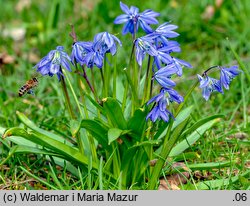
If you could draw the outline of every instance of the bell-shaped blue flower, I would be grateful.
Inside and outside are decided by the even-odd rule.
[[[84,59],[87,54],[91,51],[92,51],[93,43],[91,42],[76,42],[72,45],[72,49],[71,58],[72,63],[80,63],[81,65],[84,64]]]
[[[146,118],[147,120],[150,119],[151,119],[152,122],[154,122],[158,119],[162,119],[163,121],[168,122],[169,120],[169,116],[171,116],[174,120],[174,118],[171,112],[166,109],[167,105],[169,105],[169,100],[167,96],[166,95],[166,91],[165,89],[161,89],[160,93],[154,97],[149,100],[147,104],[148,105],[152,103],[153,102],[155,102],[155,104],[151,110],[148,114]]]
[[[177,102],[179,105],[184,100],[183,98],[178,92],[171,88],[161,88],[161,90],[159,94],[151,98],[147,103],[147,105],[153,103],[151,102],[156,102],[156,103],[160,101],[161,99],[165,99],[166,103],[167,101],[167,105],[168,105],[173,102]]]
[[[115,55],[117,48],[116,43],[118,43],[121,47],[122,45],[122,44],[120,40],[115,36],[107,32],[102,32],[97,34],[96,34],[94,38],[94,45],[95,49],[99,51],[100,53],[104,54],[108,52],[109,52],[113,55]]]
[[[225,89],[229,89],[229,86],[231,82],[241,71],[242,70],[239,70],[237,65],[233,66],[232,66],[228,68],[224,67],[219,67],[221,68],[220,73],[220,80],[221,84]]]
[[[94,46],[90,49],[92,50],[88,52],[84,58],[84,65],[85,63],[88,68],[93,68],[95,64],[98,68],[102,68],[103,64],[104,55],[94,48]]]
[[[203,77],[198,74],[199,75],[197,75],[200,82],[200,87],[202,90],[202,94],[206,101],[209,99],[211,93],[215,91],[222,93],[223,93],[223,88],[222,90],[221,82],[219,80],[209,77],[206,75]]]
[[[170,102],[177,102],[179,104],[184,101],[183,97],[175,90],[171,88],[166,88],[162,89],[164,90],[168,97],[166,98],[168,98]]]
[[[154,57],[154,64],[159,70],[162,66],[162,64],[166,65],[171,63],[175,61],[174,60],[172,56],[170,56],[170,53],[173,52],[180,52],[181,50],[178,43],[174,41],[169,41],[167,45],[163,46],[159,46],[157,49],[158,54],[155,56]]]
[[[153,108],[149,113],[146,118],[146,120],[151,119],[152,122],[154,122],[158,119],[162,119],[163,121],[167,122],[169,121],[169,117],[170,115],[173,119],[174,118],[171,112],[167,110],[165,106],[167,106],[165,105],[167,104],[162,101],[160,101],[157,105],[153,107]]]
[[[178,76],[182,76],[182,67],[184,66],[189,68],[193,68],[191,64],[183,60],[177,58],[173,58],[173,61],[177,69],[177,74]]]
[[[136,54],[136,59],[139,65],[141,66],[142,64],[143,59],[144,59],[146,54],[149,54],[151,56],[156,56],[158,53],[156,49],[154,43],[153,45],[154,41],[150,36],[145,36],[138,38],[135,40]]]
[[[176,25],[170,24],[168,22],[161,25],[154,31],[149,35],[151,35],[155,37],[156,42],[156,46],[157,48],[161,47],[166,46],[169,44],[169,38],[174,38],[180,35],[176,32],[172,30],[174,30],[178,28]]]
[[[162,24],[155,30],[155,31],[156,34],[160,34],[158,35],[166,38],[174,38],[180,35],[176,32],[172,30],[174,30],[178,28],[178,26],[171,24],[168,23],[170,22],[166,22]]]
[[[144,12],[140,13],[138,8],[134,6],[131,6],[130,9],[127,5],[120,2],[120,6],[121,10],[126,14],[123,14],[117,17],[114,21],[115,24],[121,24],[125,23],[122,33],[123,35],[129,33],[133,34],[137,32],[139,26],[147,33],[149,33],[153,31],[151,27],[148,25],[153,24],[158,24],[158,21],[154,18],[156,17],[160,15],[160,14],[151,10],[145,10]]]
[[[162,87],[166,88],[170,88],[175,86],[176,84],[172,79],[171,81],[171,76],[177,72],[177,70],[174,64],[169,64],[171,65],[168,65],[160,69],[156,72],[155,73],[153,77]]]
[[[37,72],[41,73],[43,76],[46,75],[52,76],[56,74],[60,82],[61,76],[63,76],[62,69],[61,67],[64,67],[66,70],[71,71],[70,67],[70,63],[71,59],[70,58],[66,52],[64,52],[64,48],[63,46],[59,46],[55,48],[57,49],[51,51],[44,57],[42,59],[39,63],[34,66],[37,70]]]

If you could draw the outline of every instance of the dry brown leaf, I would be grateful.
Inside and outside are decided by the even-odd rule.
[[[244,139],[248,138],[250,136],[246,133],[242,132],[238,132],[234,134],[229,136],[229,138],[234,138],[243,140]]]
[[[212,179],[212,173],[208,171],[202,171],[204,172],[199,171],[195,171],[194,173],[194,177],[200,180],[208,180]]]
[[[180,184],[184,184],[186,183],[190,176],[189,172],[182,172],[180,173],[169,175],[164,178],[160,179],[160,184],[158,189],[161,190],[180,190],[180,188],[178,187]],[[180,170],[181,169],[188,171],[188,169],[184,163],[180,162],[176,162],[171,165],[173,171],[176,169]]]
[[[222,6],[224,0],[216,0],[215,3],[216,7],[218,8]]]
[[[186,165],[182,162],[177,162],[173,163],[171,167],[172,167],[172,170],[175,170],[175,168],[180,169],[180,168],[186,171],[190,171],[189,170]]]
[[[246,168],[250,169],[250,161],[247,161],[245,164]]]
[[[158,189],[161,190],[180,190],[180,188],[178,187],[180,184],[184,184],[188,181],[187,180],[190,176],[189,172],[182,172],[181,174],[177,173],[179,174],[175,174],[167,176],[166,175],[166,179],[164,178],[160,179],[160,184]]]
[[[24,40],[26,32],[26,29],[23,27],[14,27],[12,28],[7,28],[3,30],[2,35],[5,37],[9,37],[13,39],[15,41],[20,41]]]
[[[31,6],[31,0],[19,0],[15,7],[16,11],[19,12],[23,11],[23,9],[28,8]]]
[[[122,144],[123,142],[123,140],[121,138],[117,138],[117,140],[118,144]]]
[[[10,64],[14,63],[14,59],[15,60],[13,56],[10,55],[5,52],[4,53],[0,53],[0,66],[3,64]]]
[[[202,18],[206,20],[209,20],[213,18],[215,12],[215,8],[211,5],[208,5],[205,10],[203,14],[202,13]]]
[[[153,165],[154,167],[157,162],[157,159],[154,159],[149,161],[149,165],[153,167]]]

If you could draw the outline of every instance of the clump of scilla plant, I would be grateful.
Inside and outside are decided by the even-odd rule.
[[[132,35],[130,58],[126,68],[122,68],[113,60],[118,51],[118,46],[122,47],[122,43],[117,36],[106,31],[96,34],[92,41],[79,41],[73,26],[70,35],[73,40],[71,55],[66,54],[63,46],[59,46],[54,50],[50,51],[34,68],[43,76],[56,76],[62,85],[66,106],[69,111],[72,139],[76,138],[76,145],[65,144],[66,139],[36,127],[23,114],[17,113],[20,119],[32,132],[21,129],[12,128],[6,131],[4,136],[14,136],[18,134],[44,148],[44,153],[49,152],[72,163],[76,166],[80,165],[87,170],[86,175],[93,169],[93,176],[98,176],[100,169],[104,176],[114,185],[118,180],[121,189],[127,189],[135,185],[145,185],[149,189],[155,189],[165,163],[169,156],[173,157],[179,154],[175,147],[179,140],[201,126],[201,123],[190,125],[190,107],[184,108],[186,101],[199,83],[205,100],[209,100],[210,95],[215,92],[224,93],[224,89],[228,90],[231,81],[241,72],[236,65],[227,67],[221,66],[211,66],[199,76],[184,97],[175,90],[175,77],[182,78],[183,68],[192,68],[191,64],[181,59],[176,58],[174,53],[181,53],[180,45],[175,39],[180,35],[176,32],[177,26],[168,22],[159,25],[157,18],[160,14],[151,10],[140,12],[138,8],[134,6],[129,7],[120,1],[121,10],[125,13],[119,16],[114,20],[114,24],[124,24],[121,35]],[[68,77],[68,71],[74,76],[83,78],[91,93],[84,91],[84,97],[88,98],[97,112],[93,118],[89,117],[88,105],[80,101],[78,93],[73,87]],[[123,75],[123,98],[118,100],[116,96],[117,88],[117,74]],[[89,79],[88,73],[94,74],[95,69],[99,71],[102,82],[94,82]],[[220,73],[220,78],[216,79],[209,76],[212,71]],[[204,124],[219,116],[215,116],[202,121]],[[145,32],[145,36],[138,36],[138,29]],[[171,108],[171,103],[179,104],[178,108]],[[99,182],[99,188],[102,189],[103,183]],[[68,89],[72,94],[73,98],[71,100]],[[157,159],[156,163],[152,164],[153,159]],[[85,129],[88,133],[81,131]],[[188,129],[192,126],[192,130]]]

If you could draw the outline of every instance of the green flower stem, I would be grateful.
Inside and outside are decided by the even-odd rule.
[[[135,46],[135,41],[133,41],[133,44],[131,53],[129,63],[129,71],[130,72],[124,71],[128,73],[126,73],[127,79],[132,90],[132,113],[133,115],[134,108],[138,106],[139,106],[138,98],[138,90],[136,84],[137,86],[138,71],[136,59],[134,56]],[[134,61],[132,66],[132,61],[134,57]]]
[[[132,79],[134,87],[134,88],[136,91],[136,93],[133,93],[133,97],[134,103],[132,105],[131,110],[131,114],[133,114],[135,110],[135,107],[139,104],[138,99],[139,99],[138,94],[139,89],[138,80],[138,68],[136,59],[134,56],[133,61],[134,59],[133,64],[132,72],[133,72],[132,78],[134,79]],[[131,70],[131,67],[130,68]]]
[[[82,64],[83,76],[86,81],[86,82],[88,85],[95,98],[96,101],[99,102],[99,100],[97,96],[95,91],[94,86],[93,87],[89,80],[87,74],[83,65]],[[92,73],[92,68],[91,71]]]
[[[73,112],[72,106],[70,100],[66,85],[65,80],[63,76],[60,76],[61,83],[64,96],[67,108],[72,119],[75,119],[76,118]],[[62,70],[61,71],[62,73]]]
[[[107,59],[106,59],[107,57],[105,53],[104,60],[104,96],[107,97],[108,97],[108,93],[110,78],[109,80],[110,75],[110,71],[108,66],[107,68]]]
[[[113,98],[116,98],[116,84],[117,72],[116,57],[115,55],[114,60],[114,64],[113,79]]]
[[[85,118],[88,118],[88,113],[85,101],[85,95],[82,89],[80,89],[80,96],[82,101],[82,105],[81,103],[78,104],[83,106],[85,115]],[[78,87],[81,88],[82,88],[82,84],[83,86],[84,84],[81,79],[81,78],[79,77],[84,75],[81,75],[77,76]],[[75,65],[74,63],[76,69],[76,73],[80,74],[80,72],[76,63],[75,61]]]
[[[133,22],[134,26],[134,33],[132,34],[133,42],[135,41],[136,37],[136,30],[137,26],[136,28],[136,22],[135,21]]]
[[[151,130],[153,126],[153,124],[150,120],[148,123],[148,127],[147,127],[148,129],[146,133],[146,137],[147,137],[146,141],[148,140],[152,140]],[[153,151],[153,145],[150,145],[144,149],[147,151],[149,160],[152,160],[153,158],[154,149]],[[150,173],[151,175],[154,169],[154,167],[150,167],[149,170],[150,168]]]
[[[123,97],[122,106],[122,110],[124,113],[125,110],[127,98],[128,93],[129,83],[127,80],[125,83],[125,88]]]
[[[150,83],[150,87],[149,98],[148,98],[149,100],[152,96],[153,89],[154,79],[152,78],[152,74],[151,76]]]
[[[102,95],[105,96],[105,87],[104,89],[105,85],[105,80],[104,75],[103,68],[100,68],[100,70],[102,82],[103,87],[102,88]]]
[[[93,137],[88,134],[88,139],[91,151],[92,157],[94,161],[98,161],[97,156],[95,145]],[[80,134],[78,132],[77,136],[76,136],[80,151],[84,154],[84,144]],[[85,96],[82,90],[80,90],[81,92],[82,99],[82,103],[84,108],[85,118],[88,119],[88,112],[87,107],[85,101]],[[94,89],[90,83],[86,73],[84,67],[82,67],[83,71],[83,75],[82,75],[88,84],[93,94]],[[74,91],[73,91],[72,91],[74,98],[75,98],[79,108],[80,109],[80,104],[77,100]],[[84,117],[82,111],[80,110],[81,111],[81,118],[83,119]],[[67,80],[69,79],[67,78],[66,78]],[[80,78],[79,81],[81,81]],[[71,85],[70,82],[69,84]],[[73,90],[73,88],[71,89]],[[77,70],[77,67],[76,68]]]
[[[76,93],[75,93],[71,83],[69,79],[67,74],[65,72],[64,74],[65,78],[68,84],[72,94],[75,101],[81,117],[83,120],[84,117],[81,109],[80,104],[77,98]]]
[[[126,104],[126,100],[128,97],[128,88],[130,85],[132,92],[132,105],[137,103],[139,102],[135,100],[138,100],[137,90],[135,89],[134,84],[131,78],[132,74],[132,62],[134,51],[135,45],[133,42],[133,45],[130,57],[129,64],[129,72],[127,68],[124,69],[124,70],[127,80],[125,84],[125,89],[123,99],[122,107],[123,111],[124,111]]]
[[[149,85],[151,81],[152,75],[152,71],[150,66],[151,64],[151,56],[148,56],[148,62],[147,66],[146,77],[144,87],[144,92],[142,104],[143,104],[149,99],[148,95],[150,94],[150,90],[148,89],[150,89]]]
[[[114,67],[113,82],[113,98],[116,99],[116,82],[117,74],[116,61],[116,57],[115,55],[113,59],[114,59],[113,65],[114,63]]]
[[[178,106],[176,111],[174,115],[175,116],[177,116],[185,104],[187,100],[188,99],[195,88],[199,83],[198,79],[188,91],[184,98],[184,101]]]
[[[157,183],[161,172],[164,165],[165,161],[167,158],[173,147],[177,141],[179,137],[178,135],[173,135],[170,139],[171,130],[174,122],[175,121],[171,119],[169,125],[166,136],[165,136],[162,148],[160,155],[161,158],[158,159],[153,171],[153,172],[150,178],[149,185],[148,189],[151,190],[155,189]],[[178,107],[176,111],[175,116],[177,116],[185,104],[196,86],[198,85],[199,81],[196,81],[192,87],[189,90],[185,96],[184,100]]]

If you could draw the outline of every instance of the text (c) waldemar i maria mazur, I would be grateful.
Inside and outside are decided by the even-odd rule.
[[[89,194],[85,192],[82,193],[78,192],[73,192],[71,195],[67,194],[53,194],[37,193],[34,194],[26,192],[28,193],[20,193],[20,195],[21,201],[25,201],[30,202],[28,201],[34,202],[39,201],[62,202],[66,202],[71,200],[74,201],[78,202],[87,201],[94,201],[92,202],[101,201],[137,201],[138,195],[132,194],[118,194],[115,192],[109,192],[106,194],[98,194],[100,193],[93,194]]]

